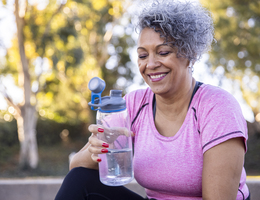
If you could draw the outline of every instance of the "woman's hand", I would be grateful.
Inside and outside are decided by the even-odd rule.
[[[97,134],[99,134],[103,136],[101,137],[102,139],[105,134],[105,130],[103,127],[96,125],[90,125],[88,129],[93,134],[89,137],[89,141],[90,147],[89,145],[88,150],[91,154],[91,157],[94,162],[101,162],[101,158],[97,156],[99,155],[98,154],[106,153],[108,152],[107,147],[108,149],[109,145],[106,141],[105,143],[104,140],[98,139]]]
[[[124,127],[112,127],[110,128],[97,125],[91,125],[88,130],[93,129],[95,130],[91,131],[90,132],[94,133],[93,131],[97,131],[95,129],[100,130],[102,130],[102,134],[100,134],[99,133],[98,138],[107,143],[112,144],[120,135],[124,135],[128,137],[133,136],[133,133],[126,128]],[[96,126],[98,127],[93,127]]]
[[[105,127],[98,125],[90,125],[89,127],[89,131],[93,133],[92,134],[89,139],[89,143],[91,144],[89,148],[89,152],[91,152],[93,161],[98,162],[102,161],[101,160],[101,158],[97,156],[99,155],[97,154],[106,153],[109,151],[105,148],[111,147],[114,148],[114,141],[116,141],[119,136],[124,135],[128,137],[135,135],[125,127],[110,127],[112,128]]]
[[[110,145],[101,140],[96,137],[98,133],[102,134],[104,131],[104,129],[96,125],[90,125],[88,129],[92,134],[89,138],[87,143],[79,152],[74,155],[71,161],[70,166],[70,170],[76,167],[83,167],[93,169],[98,169],[98,162],[102,161],[101,160],[99,156],[98,158],[98,154],[107,153],[108,151],[107,149]]]
[[[101,158],[97,155],[99,154],[103,154],[108,152],[108,150],[109,146],[113,146],[113,142],[121,135],[132,136],[134,136],[134,133],[125,128],[121,127],[115,127],[109,128],[98,125],[93,124],[88,127],[89,131],[93,134],[89,137],[88,142],[79,152],[74,155],[70,164],[70,169],[77,167],[84,167],[94,169],[98,169],[98,162],[101,162]],[[99,137],[96,135],[99,134]]]

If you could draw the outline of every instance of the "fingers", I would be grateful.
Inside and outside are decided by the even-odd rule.
[[[119,135],[124,135],[128,137],[131,137],[132,136],[133,138],[134,134],[134,133],[128,129],[124,127],[118,127],[117,130],[119,133]]]
[[[108,151],[108,149],[106,149],[110,146],[106,143],[99,143],[99,141],[97,142],[92,142],[95,140],[90,141],[92,140],[89,141],[91,145],[90,145],[88,149],[91,154],[100,154],[107,153]]]
[[[109,150],[105,147],[103,146],[107,146],[109,145],[106,144],[102,145],[102,147],[98,147],[90,145],[88,149],[91,154],[91,157],[94,162],[101,162],[101,158],[97,155],[102,154],[104,154],[109,152]]]
[[[99,131],[100,133],[104,132],[104,128],[100,126],[93,124],[91,124],[88,128],[89,131],[95,134],[97,134]]]
[[[103,144],[103,143],[107,143],[103,141],[99,139],[98,139],[97,135],[93,134],[88,138],[90,139],[88,139],[90,144],[92,145],[90,146],[100,147],[101,148]]]
[[[134,133],[126,128],[127,127],[114,127],[110,128],[106,127],[103,127],[99,125],[97,125],[93,124],[89,126],[88,130],[93,133],[95,134],[100,133],[104,133],[105,135],[109,135],[109,137],[112,135],[114,135],[118,137],[118,136],[123,135],[128,136],[126,137],[134,136]]]
[[[131,135],[131,133],[127,128],[123,128],[123,134],[127,136],[128,137],[132,136]]]
[[[133,132],[124,127],[114,127],[110,128],[99,125],[97,125],[93,124],[88,127],[88,130],[93,134],[89,137],[89,141],[90,145],[88,149],[88,150],[91,154],[92,161],[99,162],[101,161],[101,158],[97,155],[100,154],[108,153],[109,143],[113,148],[114,142],[119,136],[124,135],[127,137],[135,136]]]
[[[98,163],[102,161],[100,157],[97,156],[99,155],[93,154],[92,153],[91,157],[93,161]]]
[[[110,151],[106,148],[98,148],[90,146],[89,148],[89,152],[93,153],[91,155],[91,157],[94,162],[101,162],[101,158],[97,155],[101,154],[105,154],[109,152]]]
[[[135,135],[135,133],[131,131],[131,136],[134,137]]]
[[[109,144],[99,139],[98,140],[97,133],[101,133],[104,132],[104,129],[101,128],[96,125],[90,125],[88,129],[92,132],[92,135],[88,138],[90,146],[89,145],[88,150],[91,154],[91,159],[95,162],[101,162],[101,158],[97,155],[99,154],[103,154],[108,152],[108,150]]]

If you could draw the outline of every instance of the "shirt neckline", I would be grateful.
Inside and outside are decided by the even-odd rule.
[[[193,90],[193,91],[189,104],[188,109],[189,109],[193,98],[195,94],[199,88],[203,83],[198,81],[196,81],[195,86]],[[153,114],[153,118],[155,121],[156,107],[156,101],[155,94],[153,94],[152,107]]]

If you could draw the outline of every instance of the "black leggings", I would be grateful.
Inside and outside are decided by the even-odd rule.
[[[56,196],[55,200],[144,200],[146,199],[123,186],[107,186],[101,183],[99,179],[99,172],[96,170],[80,167],[73,169],[68,173],[63,182]],[[250,195],[249,197],[245,200],[250,200]]]
[[[83,167],[79,167],[73,169],[68,173],[63,182],[56,196],[55,200],[142,200],[146,199],[123,186],[107,186],[101,183],[99,179],[99,172],[96,170],[84,168]]]

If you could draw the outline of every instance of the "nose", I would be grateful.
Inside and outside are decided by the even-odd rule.
[[[156,56],[153,55],[149,55],[148,60],[146,67],[146,68],[153,69],[159,66],[160,64],[157,59]]]

